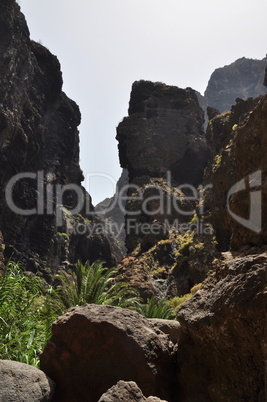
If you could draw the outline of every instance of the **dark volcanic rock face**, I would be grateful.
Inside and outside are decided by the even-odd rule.
[[[169,198],[175,199],[175,186],[186,184],[195,186],[200,183],[208,158],[208,149],[203,130],[203,112],[198,103],[196,93],[190,87],[185,90],[159,83],[153,83],[149,81],[140,81],[133,84],[129,107],[129,117],[124,119],[117,128],[117,136],[121,166],[128,169],[131,188],[128,192],[129,199],[126,204],[126,244],[128,251],[132,251],[136,246],[139,238],[143,238],[142,243],[142,250],[146,250],[164,237],[162,230],[154,237],[128,229],[128,222],[134,219],[138,224],[147,222],[150,226],[155,219],[161,225],[166,218],[171,222],[178,217],[182,221],[188,221],[188,214],[179,212],[180,208],[176,207],[176,203],[181,207],[182,191],[176,190],[176,199],[168,209],[166,206]],[[190,202],[184,200],[186,212],[190,207]]]
[[[215,108],[222,112],[232,109],[231,106],[235,104],[235,99],[238,98],[245,99],[251,97],[255,98],[266,93],[266,89],[263,85],[264,77],[264,72],[267,61],[267,56],[261,60],[248,59],[244,57],[237,60],[229,65],[216,69],[211,76],[206,90],[204,95],[207,105]]]
[[[237,182],[237,173],[235,151],[239,152],[240,146],[236,139],[237,127],[247,121],[251,112],[258,102],[260,98],[254,99],[251,98],[245,101],[241,99],[237,99],[237,103],[231,108],[231,111],[219,114],[214,110],[209,110],[210,118],[209,124],[206,133],[206,137],[210,146],[211,152],[211,157],[204,175],[204,182],[205,186],[212,185],[212,187],[205,192],[205,213],[207,218],[214,228],[219,251],[229,251],[231,234],[230,217],[227,208],[227,195],[232,186]],[[242,155],[246,158],[243,150]]]
[[[184,90],[159,83],[153,83],[149,81],[141,81],[133,83],[129,108],[129,116],[120,123],[117,129],[117,139],[119,143],[119,153],[121,166],[129,170],[130,183],[134,178],[146,175],[150,177],[163,177],[167,171],[171,171],[174,179],[179,183],[189,183],[195,185],[201,181],[203,170],[207,161],[208,153],[203,131],[203,113],[198,103],[196,93],[190,87]]]
[[[239,100],[230,112],[213,118],[207,132],[210,140],[214,141],[213,150],[219,151],[222,143],[230,141],[222,150],[213,166],[214,199],[211,213],[220,235],[218,241],[222,242],[227,214],[225,205],[228,191],[232,189],[230,195],[231,226],[232,234],[230,244],[235,253],[225,252],[214,261],[215,272],[208,277],[198,292],[178,310],[178,318],[182,329],[178,353],[180,395],[182,401],[201,400],[206,401],[264,401],[264,361],[266,354],[266,296],[267,266],[266,243],[266,110],[267,95],[258,99],[243,101]],[[236,120],[231,133],[229,129]]]
[[[36,271],[46,266],[54,270],[60,265],[68,264],[78,259],[104,258],[110,264],[115,264],[118,248],[103,236],[87,239],[88,232],[84,236],[75,235],[75,229],[66,234],[66,217],[70,217],[66,210],[76,208],[78,198],[87,203],[88,209],[93,210],[90,198],[80,185],[83,177],[79,164],[79,139],[77,127],[81,118],[78,106],[62,92],[62,76],[57,58],[41,45],[30,40],[27,25],[17,3],[13,0],[3,0],[0,5],[0,190],[0,228],[3,234],[5,246],[5,256],[22,259],[30,270]],[[79,208],[80,215],[73,216],[72,224],[85,224],[83,217],[85,208]],[[11,200],[21,210],[39,209],[26,214],[10,209]],[[10,180],[17,174],[22,174],[12,188]],[[64,219],[59,223],[55,218],[62,214]],[[94,220],[89,216],[87,223],[92,226]],[[8,183],[10,184],[9,193],[5,194]],[[25,172],[32,176],[25,178]],[[68,188],[62,186],[70,186],[68,191],[62,191]],[[100,218],[93,218],[97,223]],[[39,177],[39,187],[37,183]]]
[[[122,173],[117,183],[115,195],[111,198],[106,199],[95,206],[95,211],[101,215],[104,219],[108,227],[110,227],[111,231],[119,242],[120,248],[123,254],[126,254],[125,239],[125,226],[124,228],[125,221],[124,210],[126,202],[127,193],[129,181],[128,173],[127,169],[123,169]],[[122,200],[122,197],[125,197],[125,201]]]
[[[247,256],[233,257],[230,252],[224,254],[224,258],[220,263],[215,274],[211,275],[192,299],[183,305],[178,313],[178,318],[182,328],[182,333],[179,343],[178,356],[180,395],[181,401],[260,401],[264,401],[264,356],[266,356],[266,340],[264,336],[266,316],[266,296],[264,292],[267,278],[267,257],[266,252]]]
[[[126,203],[126,247],[131,255],[124,259],[119,269],[123,277],[138,287],[144,299],[152,295],[159,283],[163,283],[159,292],[166,295],[171,284],[167,277],[176,262],[176,254],[182,242],[178,226],[183,224],[187,225],[193,217],[195,205],[192,199],[192,188],[197,192],[197,185],[201,183],[203,172],[208,160],[209,154],[207,143],[203,129],[204,119],[202,110],[198,102],[197,94],[190,88],[184,89],[146,81],[140,81],[133,84],[129,106],[129,116],[120,123],[117,129],[117,136],[121,166],[128,169],[130,186],[128,192],[128,199]],[[194,279],[186,278],[186,285],[179,289],[179,294],[182,289],[187,291],[190,284],[194,285]],[[166,246],[166,255],[161,259],[162,252]],[[203,272],[197,278],[203,278]],[[186,190],[182,185],[188,185]]]
[[[247,120],[236,129],[236,137],[235,158],[236,162],[238,187],[231,197],[231,211],[237,215],[231,219],[232,234],[231,245],[232,249],[238,250],[243,246],[262,245],[267,243],[267,157],[266,153],[267,145],[267,94],[258,101],[255,108],[251,112]]]
[[[267,86],[267,66],[265,69],[264,80],[263,85],[266,86]]]

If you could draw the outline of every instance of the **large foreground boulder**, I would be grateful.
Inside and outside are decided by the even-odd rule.
[[[0,402],[42,402],[51,401],[54,391],[55,385],[53,381],[40,370],[32,366],[14,361],[0,360]]]
[[[151,396],[147,398],[145,397],[140,389],[134,381],[127,382],[123,381],[119,381],[118,383],[109,389],[106,393],[102,395],[98,402],[126,402],[124,401],[131,402],[167,402],[155,397]]]
[[[67,402],[81,401],[96,402],[101,395],[120,380],[135,381],[146,397],[154,395],[169,401],[175,400],[174,380],[175,362],[175,347],[167,335],[152,326],[147,319],[135,312],[117,307],[94,305],[86,305],[69,309],[53,326],[51,339],[46,346],[41,357],[41,367],[57,384],[55,400]]]
[[[265,290],[267,281],[267,251],[233,258],[232,253],[225,253],[225,262],[218,262],[217,272],[210,276],[193,298],[183,305],[177,315],[182,328],[182,334],[179,342],[178,355],[179,381],[181,401],[214,401],[218,402],[249,401],[264,401],[264,360],[266,356],[266,328],[266,294]]]

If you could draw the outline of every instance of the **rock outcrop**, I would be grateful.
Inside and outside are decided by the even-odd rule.
[[[94,233],[94,236],[88,236],[96,224],[103,224],[100,218],[89,216],[85,217],[88,211],[93,212],[90,197],[81,186],[83,176],[79,164],[79,137],[77,128],[81,118],[78,106],[62,92],[62,77],[59,61],[46,48],[30,40],[27,24],[15,0],[2,0],[0,6],[0,186],[0,229],[4,237],[5,251],[5,258],[11,257],[24,261],[28,270],[41,273],[47,278],[61,267],[69,266],[79,258],[83,260],[101,258],[111,265],[115,264],[122,256],[115,242],[104,234]]]
[[[264,80],[263,85],[266,86],[267,86],[267,66],[265,69]]]
[[[231,223],[232,231],[231,248],[237,250],[244,246],[263,245],[267,243],[267,157],[266,153],[267,145],[267,94],[258,101],[256,106],[250,113],[248,119],[238,126],[236,132],[236,136],[235,157],[237,173],[237,181],[239,184],[232,195],[230,201],[231,210],[236,216],[232,215]]]
[[[207,189],[204,196],[204,214],[206,219],[213,227],[218,245],[217,247],[219,251],[225,251],[229,250],[232,232],[230,222],[230,216],[227,207],[227,194],[236,183],[238,179],[236,163],[235,150],[239,151],[239,146],[237,142],[237,128],[245,123],[258,102],[260,98],[254,99],[251,98],[245,101],[241,99],[237,99],[237,103],[233,105],[230,111],[220,114],[214,110],[209,109],[210,121],[206,132],[206,136],[211,150],[211,157],[204,175],[203,181],[204,185]],[[245,156],[244,150],[241,155]]]
[[[106,393],[102,395],[98,402],[118,402],[122,401],[133,402],[168,402],[156,397],[151,396],[147,398],[145,397],[140,389],[135,382],[131,381],[128,382],[124,381],[119,381],[118,383],[109,389]]]
[[[218,262],[218,267],[216,271],[202,286],[192,299],[183,305],[178,313],[178,319],[182,328],[178,351],[179,383],[179,394],[182,401],[200,400],[215,401],[264,401],[264,356],[266,356],[266,341],[264,333],[266,322],[266,297],[264,289],[267,281],[267,252],[262,253],[236,257],[226,254],[225,259],[231,260]]]
[[[208,151],[203,132],[203,113],[199,105],[195,91],[190,88],[182,89],[160,83],[155,83],[148,81],[138,81],[133,84],[129,106],[129,116],[120,123],[117,129],[117,136],[121,166],[128,169],[130,184],[134,178],[143,176],[156,177],[164,177],[167,171],[171,171],[173,180],[180,184],[188,183],[194,185],[200,183],[208,156]]]
[[[175,262],[175,255],[179,249],[181,237],[181,225],[188,225],[194,215],[198,196],[191,202],[197,192],[197,187],[201,182],[209,156],[209,152],[203,126],[204,122],[203,112],[199,104],[196,92],[190,88],[182,89],[148,81],[140,81],[133,84],[129,106],[129,116],[120,123],[117,129],[117,136],[121,166],[128,169],[129,175],[129,184],[128,197],[125,208],[126,246],[129,254],[119,267],[122,276],[138,287],[144,299],[156,292],[167,293],[170,283],[165,282]],[[190,285],[195,283],[193,279],[186,284],[185,289],[190,291]],[[163,252],[163,244],[168,253]]]
[[[206,280],[192,299],[182,305],[178,313],[178,319],[182,328],[178,351],[178,368],[179,394],[182,401],[194,400],[229,401],[238,400],[265,401],[264,377],[266,350],[266,286],[267,280],[266,209],[266,109],[267,95],[258,99],[238,102],[231,112],[236,113],[235,108],[242,110],[241,118],[234,126],[234,135],[233,144],[224,148],[234,160],[233,171],[236,177],[227,187],[230,210],[232,214],[231,225],[232,234],[230,244],[231,249],[236,251],[222,253],[213,263],[215,270]],[[211,121],[213,125],[224,123],[219,131],[223,134],[226,126],[225,115],[216,117]],[[213,181],[224,175],[225,170],[219,173],[218,168],[214,173]],[[228,181],[232,177],[227,170]],[[233,118],[232,114],[228,113],[228,119]],[[218,187],[214,187],[215,195]]]
[[[93,402],[97,401],[101,395],[120,380],[135,381],[146,397],[153,395],[170,401],[175,400],[174,372],[175,368],[175,348],[168,336],[151,325],[149,321],[137,313],[117,307],[92,305],[86,305],[69,309],[53,326],[51,339],[46,346],[41,357],[41,367],[57,384],[55,396],[55,401],[73,402],[75,400]]]
[[[250,97],[255,98],[266,93],[266,89],[263,85],[264,77],[264,72],[267,62],[267,56],[261,60],[249,59],[244,57],[237,60],[229,65],[216,69],[211,76],[206,90],[204,96],[207,105],[218,109],[221,113],[230,110],[231,106],[235,104],[235,99],[238,98],[245,99]]]
[[[95,207],[95,211],[104,218],[105,221],[110,233],[118,240],[122,253],[125,255],[127,251],[125,244],[125,239],[126,235],[125,228],[125,215],[124,210],[126,202],[129,182],[128,172],[127,169],[123,169],[122,173],[117,183],[116,192],[113,197],[106,199],[97,205]]]
[[[22,402],[47,402],[52,401],[55,387],[55,383],[40,370],[32,366],[14,361],[0,360],[0,401],[7,402],[21,401]]]

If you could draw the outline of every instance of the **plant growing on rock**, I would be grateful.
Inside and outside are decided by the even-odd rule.
[[[191,288],[190,293],[188,293],[182,296],[177,296],[172,299],[168,301],[168,306],[173,308],[176,314],[181,305],[192,298],[197,291],[201,288],[202,283],[198,283]]]
[[[87,261],[84,265],[79,261],[76,265],[76,272],[71,272],[68,274],[62,271],[54,278],[59,282],[59,286],[55,289],[52,300],[59,313],[63,313],[68,308],[74,306],[79,306],[88,303],[117,306],[134,310],[140,301],[139,295],[137,291],[124,282],[117,282],[115,279],[115,268],[108,269],[103,266],[103,262],[97,261],[91,264]]]
[[[156,296],[151,296],[153,297],[147,300],[147,304],[141,304],[137,310],[140,314],[144,315],[147,318],[153,318],[170,319],[174,319],[175,317],[175,313],[174,309],[171,305],[170,306],[166,300],[158,300],[157,301]]]

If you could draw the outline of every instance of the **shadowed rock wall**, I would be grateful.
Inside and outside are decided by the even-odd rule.
[[[5,247],[5,257],[23,260],[29,270],[42,272],[46,278],[60,267],[66,267],[81,258],[83,260],[101,258],[112,266],[121,256],[117,243],[103,234],[88,238],[88,231],[80,236],[76,230],[79,224],[91,226],[102,221],[97,217],[90,217],[85,221],[85,207],[79,209],[80,214],[73,215],[71,219],[68,210],[76,207],[79,197],[89,210],[93,210],[90,197],[81,186],[83,176],[79,164],[79,135],[77,127],[80,123],[81,117],[78,106],[62,92],[62,77],[59,61],[46,48],[30,40],[27,25],[18,5],[14,0],[2,0],[0,6],[0,178],[0,229],[3,235]],[[31,173],[31,177],[24,178],[18,177],[7,198],[5,192],[9,182],[16,174]],[[28,214],[10,211],[10,201],[21,210],[39,209]],[[63,194],[61,190],[67,185],[75,186]],[[37,186],[37,172],[39,172],[41,186]],[[55,218],[62,214],[62,221],[60,225]],[[67,229],[68,222],[72,229]],[[60,196],[55,192],[58,188]],[[80,194],[77,198],[77,190]]]

